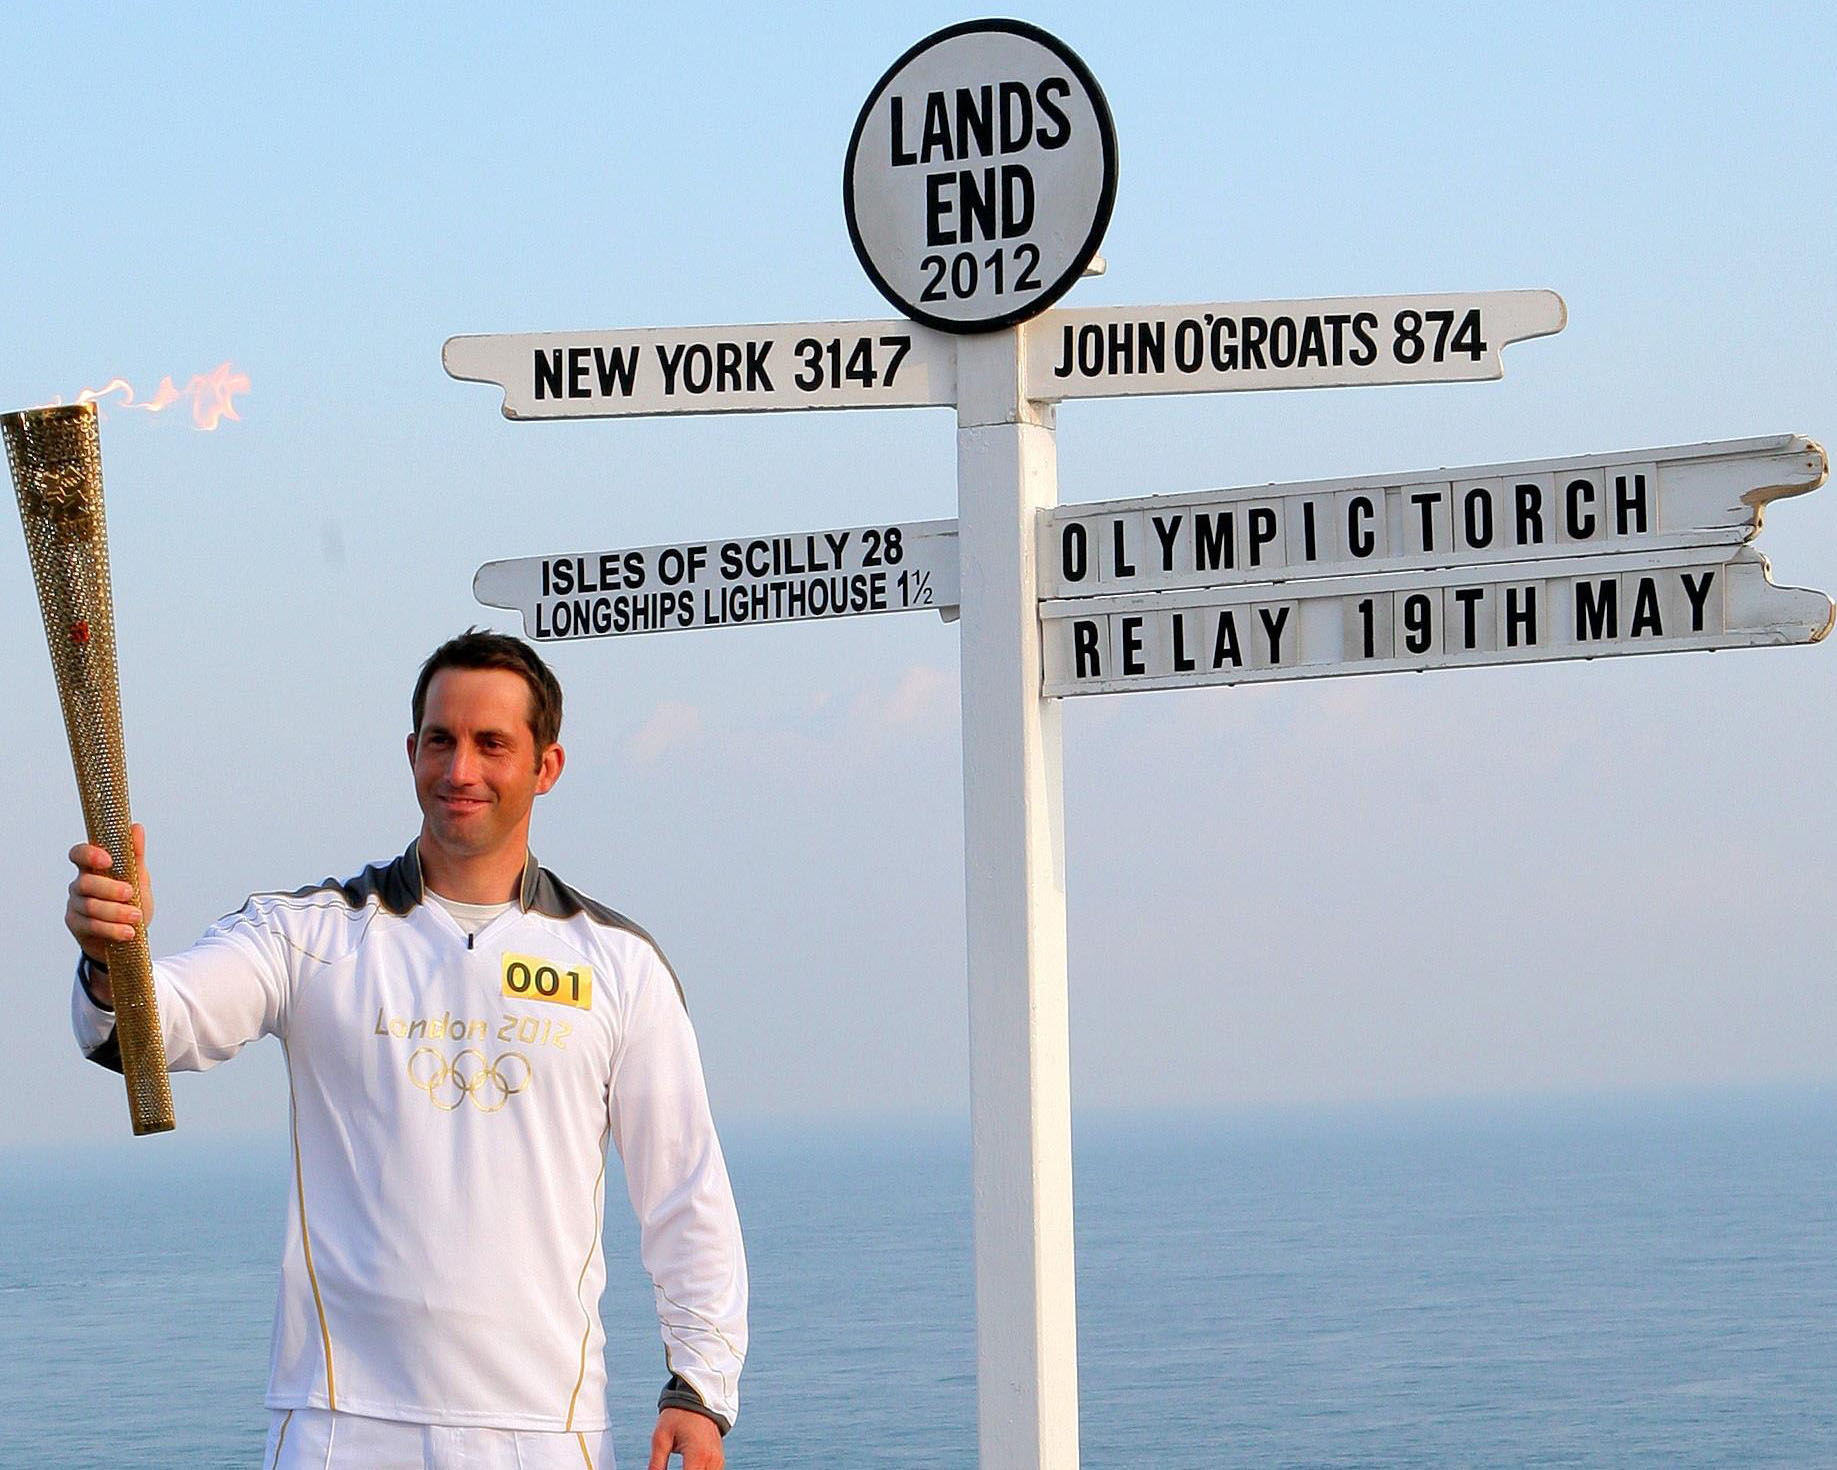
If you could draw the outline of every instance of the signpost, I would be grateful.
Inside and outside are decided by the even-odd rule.
[[[1060,41],[1017,21],[952,26],[912,47],[872,89],[850,141],[842,186],[851,238],[871,280],[910,320],[454,337],[443,354],[452,376],[498,384],[510,419],[949,405],[957,410],[959,519],[490,562],[474,582],[481,601],[520,610],[532,638],[560,639],[934,607],[961,612],[961,677],[980,1449],[983,1470],[1072,1470],[1078,1459],[1060,715],[1060,696],[1251,680],[1816,641],[1831,627],[1826,596],[1773,587],[1751,540],[1766,504],[1823,482],[1824,451],[1797,436],[1056,507],[1055,403],[1081,397],[1497,379],[1505,345],[1562,330],[1567,312],[1553,291],[1523,291],[1048,311],[1095,257],[1116,193],[1116,145],[1107,105],[1091,73]]]

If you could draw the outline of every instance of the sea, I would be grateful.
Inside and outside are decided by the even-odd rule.
[[[1081,1464],[1088,1467],[1754,1467],[1837,1466],[1837,1092],[1782,1090],[1077,1117],[1075,1131]],[[256,1466],[261,1458],[269,1319],[289,1171],[285,1139],[182,1139],[0,1154],[0,1467]],[[975,1353],[967,1127],[915,1123],[731,1125],[723,1130],[746,1232],[754,1305],[741,1420],[725,1446],[734,1467],[975,1467]],[[608,1209],[610,1393],[622,1465],[643,1468],[663,1362],[628,1210]]]

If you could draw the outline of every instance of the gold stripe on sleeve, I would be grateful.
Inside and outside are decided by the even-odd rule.
[[[587,1253],[577,1278],[577,1301],[581,1307],[584,1321],[579,1358],[579,1370],[570,1400],[564,1430],[571,1430],[579,1394],[583,1385],[592,1323],[592,1314],[586,1303],[580,1300],[580,1295],[594,1251],[598,1249],[603,1225],[603,1201],[601,1192],[606,1172],[606,1153],[610,1137],[609,1122],[600,1139],[600,1165],[593,1192],[595,1203],[595,1219]]]
[[[321,1332],[327,1385],[328,1407],[334,1413],[337,1409],[331,1343],[321,1295],[314,1268],[304,1199],[303,1174],[298,1132],[297,1101],[294,1090],[290,1053],[283,1040],[283,1052],[288,1064],[290,1099],[290,1119],[296,1179],[296,1198],[299,1210],[304,1259]]]

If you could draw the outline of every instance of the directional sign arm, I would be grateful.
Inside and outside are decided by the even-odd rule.
[[[1517,291],[1054,310],[1025,325],[1027,395],[1040,402],[1083,397],[1485,380],[1503,376],[1501,349],[1511,343],[1559,332],[1566,325],[1566,306],[1554,290]]]
[[[807,323],[459,336],[444,343],[442,364],[454,379],[492,383],[504,390],[503,414],[510,419],[609,417],[864,407],[945,406],[955,402],[955,353],[950,337],[907,321],[840,321]]]
[[[1042,603],[1046,695],[1059,696],[1678,651],[1780,646],[1821,641],[1831,629],[1834,604],[1824,593],[1772,585],[1766,558],[1749,546],[1572,558],[1568,560],[1333,578]]]
[[[931,609],[951,620],[960,598],[955,519],[792,534],[778,534],[494,561],[479,567],[474,579],[474,595],[484,605],[520,611],[529,638],[550,641]]]
[[[1826,479],[1827,459],[1822,447],[1801,435],[1780,436],[1342,479],[1226,489],[1057,507],[1041,518],[1039,553],[1046,597],[1075,597],[1429,568],[1558,559],[1587,554],[1737,545],[1755,537],[1766,504],[1814,489]]]

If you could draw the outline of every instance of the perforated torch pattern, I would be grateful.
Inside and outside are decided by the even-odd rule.
[[[110,852],[115,874],[141,888],[130,836],[131,817],[120,707],[115,633],[96,411],[91,403],[29,410],[0,417],[68,737],[89,841]],[[108,961],[119,1049],[128,1093],[132,1129],[136,1135],[171,1130],[174,1120],[164,1044],[155,1003],[150,954],[144,924],[131,942],[110,946]]]

